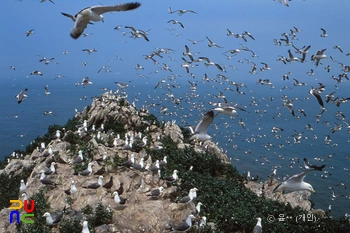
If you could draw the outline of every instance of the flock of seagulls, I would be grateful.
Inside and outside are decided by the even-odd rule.
[[[178,118],[184,126],[188,126],[199,113],[204,112],[196,127],[189,127],[192,133],[191,139],[202,143],[207,140],[222,140],[223,153],[231,149],[242,152],[242,157],[232,155],[232,163],[248,156],[253,162],[262,166],[270,166],[273,155],[277,163],[272,166],[273,170],[298,168],[307,169],[295,175],[273,176],[282,182],[275,190],[277,192],[303,190],[314,191],[311,184],[304,182],[305,175],[314,170],[316,176],[330,180],[330,174],[334,167],[328,165],[327,170],[307,163],[303,166],[299,165],[299,156],[287,158],[282,150],[288,146],[296,147],[300,144],[320,145],[326,148],[340,148],[335,135],[350,132],[348,113],[346,104],[350,99],[342,90],[349,80],[347,74],[350,70],[350,65],[346,64],[346,59],[350,54],[343,45],[328,44],[333,35],[324,28],[317,28],[316,37],[324,42],[321,48],[302,39],[306,29],[294,26],[290,28],[286,27],[284,33],[274,33],[275,39],[271,38],[271,45],[277,48],[281,55],[268,61],[266,55],[258,53],[253,44],[263,40],[252,31],[244,30],[236,32],[228,28],[221,28],[221,33],[212,33],[204,36],[196,35],[197,38],[185,38],[180,48],[154,48],[146,54],[140,54],[133,64],[139,77],[148,81],[155,80],[154,96],[132,93],[133,83],[119,81],[111,84],[117,84],[120,92],[129,98],[134,98],[134,103],[155,112],[159,111],[160,118]],[[74,39],[98,36],[98,34],[85,33],[94,22],[104,21],[104,14],[108,12],[127,11],[134,10],[140,7],[141,3],[127,3],[113,6],[93,6],[82,9],[75,16],[62,12],[63,16],[70,18],[75,23],[69,35]],[[188,17],[199,17],[202,12],[191,10],[174,10],[169,6],[168,11],[170,18],[164,21],[164,25],[174,27],[168,31],[185,32],[191,23]],[[140,38],[146,45],[151,44],[153,31],[140,29],[135,25],[117,25],[114,30],[135,39]],[[238,82],[234,72],[245,72],[248,78],[253,80],[266,93],[263,97],[255,95],[253,86],[246,81]],[[341,186],[338,182],[329,181],[333,187],[329,199],[339,200],[341,196],[334,192],[347,192],[340,187],[347,187],[345,180]],[[343,155],[335,150],[336,156],[315,155],[312,159],[318,161],[328,161],[336,157],[345,161],[350,161],[349,155]],[[261,145],[262,155],[255,154],[252,148],[241,148],[241,142],[257,145]],[[104,64],[96,68],[97,74],[101,75],[110,72],[115,67]],[[19,105],[27,98],[28,87],[15,96]],[[95,80],[85,77],[75,86],[97,85]],[[88,56],[93,56],[100,51],[93,47],[87,49],[83,47],[80,52]],[[280,74],[278,83],[277,78],[269,75],[280,65],[285,68],[285,72]],[[42,57],[39,62],[48,65],[57,62],[53,57]],[[294,66],[302,67],[305,77],[295,75],[292,70]],[[134,169],[142,170],[144,161],[130,163]],[[25,37],[34,38],[37,32],[34,28],[25,32]],[[91,175],[95,164],[91,164],[81,175]],[[101,183],[99,178],[85,187],[100,187]],[[283,130],[285,124],[295,125],[294,131]],[[44,73],[34,69],[30,74],[45,77]],[[231,40],[229,48],[221,42],[224,37]],[[158,197],[164,190],[158,189],[149,197]],[[66,192],[75,194],[76,184],[72,181],[72,187]],[[166,178],[175,183],[177,175],[174,170],[173,175]],[[117,203],[123,202],[120,195],[114,194]],[[51,111],[45,111],[44,116],[57,116]],[[316,128],[328,130],[327,134],[318,133]],[[8,65],[12,73],[18,71],[14,65]],[[45,85],[45,95],[50,95],[51,91]],[[43,171],[41,180],[46,182],[47,176]],[[208,50],[198,51],[202,43]],[[191,226],[190,215],[184,225]],[[348,175],[348,169],[344,167],[339,169]],[[116,58],[118,62],[123,62],[120,53]],[[77,157],[77,161],[72,161],[72,165],[77,164],[82,157]],[[287,6],[289,1],[278,1]],[[180,84],[180,78],[189,80]],[[82,61],[83,66],[93,65]],[[256,225],[261,228],[261,218]],[[233,98],[237,103],[228,102]],[[66,50],[63,55],[69,56]],[[220,54],[214,57],[212,53]],[[242,116],[237,119],[238,113]],[[263,122],[268,122],[266,127]]]
[[[122,197],[125,195],[131,195],[129,191],[125,191],[123,187],[123,183],[119,181],[119,188],[112,190],[114,186],[113,172],[106,163],[111,156],[105,151],[102,158],[97,158],[91,161],[84,155],[82,150],[79,151],[77,156],[70,161],[66,161],[59,156],[55,156],[55,149],[52,143],[47,148],[44,142],[36,149],[48,167],[40,171],[40,181],[43,185],[61,189],[61,184],[54,181],[56,174],[60,173],[60,169],[57,169],[57,165],[64,166],[69,166],[73,171],[76,167],[88,163],[86,169],[78,172],[77,177],[72,179],[69,188],[61,191],[67,195],[73,197],[81,198],[82,189],[94,190],[96,195],[103,197],[110,193],[118,210],[127,208],[128,198]],[[152,156],[148,155],[147,165],[144,165],[144,157],[140,158],[139,163],[137,161],[136,154],[132,152],[130,159],[119,164],[119,167],[129,169],[138,173],[144,180],[145,176],[150,175],[154,176],[160,186],[150,191],[146,190],[143,191],[145,184],[141,185],[138,190],[143,192],[145,196],[150,197],[150,201],[159,199],[163,197],[169,186],[176,185],[178,181],[178,170],[174,170],[171,176],[161,176],[161,168],[168,164],[166,155],[161,161],[156,160],[153,166],[149,162]],[[199,217],[202,205],[199,201],[195,207],[192,206],[197,197],[197,193],[198,189],[194,187],[190,189],[187,196],[178,197],[177,205],[185,205],[192,210],[186,221],[178,225],[172,225],[172,230],[177,231],[188,231],[192,226],[192,220],[198,220],[201,227],[205,226],[205,223],[206,217]],[[141,132],[128,131],[125,135],[125,140],[123,140],[117,135],[113,143],[109,147],[115,151],[113,153],[132,151],[132,146],[126,147],[130,140],[131,145],[135,139],[144,142],[140,147],[156,150],[161,150],[162,146],[151,146],[147,141],[147,136],[142,136]],[[77,125],[75,133],[84,140],[91,140],[93,137],[100,142],[109,136],[105,133],[103,123],[99,129],[94,125],[88,126],[86,119],[81,125]],[[42,217],[46,217],[46,224],[50,226],[55,226],[60,223],[64,216],[67,208],[67,205],[64,210],[54,213],[46,212]],[[30,185],[25,184],[21,179],[19,188],[20,192],[25,200],[29,200],[27,192]],[[52,139],[58,143],[65,140],[64,134],[60,134]],[[78,185],[75,180],[81,181],[80,177],[85,177],[91,180],[85,184],[86,180]],[[105,184],[103,175],[110,176],[109,181]],[[87,220],[83,224],[83,228],[88,233]],[[101,166],[99,170],[94,170],[95,165]],[[169,122],[170,127],[175,122]],[[85,135],[81,135],[80,130],[84,132]],[[92,177],[98,177],[97,182],[92,182],[97,179]],[[161,138],[160,134],[156,140]],[[110,100],[106,99],[107,103]],[[156,141],[155,144],[160,143]],[[100,135],[100,138],[96,135]]]

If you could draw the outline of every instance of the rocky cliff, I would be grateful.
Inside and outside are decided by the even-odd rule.
[[[50,207],[41,210],[36,209],[40,215],[36,214],[35,219],[46,225],[41,213],[65,210],[61,222],[75,220],[78,224],[69,232],[81,232],[81,221],[89,219],[85,211],[88,205],[94,209],[99,205],[104,207],[111,218],[98,226],[89,222],[90,232],[165,232],[170,230],[172,226],[182,223],[190,214],[195,212],[195,204],[199,203],[196,199],[188,204],[177,203],[180,198],[188,194],[190,188],[200,185],[200,181],[195,180],[189,173],[198,173],[207,171],[199,171],[201,160],[197,160],[190,154],[206,154],[214,155],[223,166],[231,166],[228,158],[211,140],[204,143],[188,142],[183,130],[174,122],[160,122],[145,109],[137,109],[123,98],[111,93],[105,93],[100,97],[93,100],[92,104],[81,112],[76,114],[74,121],[78,125],[63,127],[58,127],[46,144],[41,146],[42,142],[32,146],[36,148],[29,154],[20,159],[12,158],[5,168],[0,171],[13,176],[21,173],[24,167],[35,166],[26,181],[25,193],[31,198],[40,189]],[[214,217],[210,218],[209,210],[212,206],[218,209],[215,197],[210,197],[199,188],[197,200],[206,199],[207,203],[203,203],[202,212],[207,214],[207,232],[214,231],[221,220],[216,222]],[[277,198],[281,201],[290,203],[293,207],[298,206],[308,211],[312,210],[308,192],[296,192]],[[5,207],[0,213],[0,232],[16,232],[16,225],[8,223],[9,209]],[[262,184],[251,181],[247,182],[238,175],[237,185],[241,190],[245,189],[243,183],[257,195],[262,196],[261,192]],[[235,227],[226,229],[249,229],[253,227],[256,221],[253,217],[248,224],[240,223],[231,216],[227,216]],[[277,199],[271,192],[277,183],[275,180],[265,182],[264,197],[259,198]],[[208,168],[208,173],[220,180],[226,177],[225,170],[220,170],[212,161],[212,168]],[[104,185],[112,180],[111,187],[100,187],[96,189],[82,188],[96,182],[101,174]],[[127,199],[125,204],[116,203],[112,194],[123,186],[123,192],[120,196]],[[44,185],[41,173],[49,170],[53,161],[55,165],[55,171],[45,177],[53,183]],[[179,179],[172,183],[168,182],[163,178],[171,175],[174,169],[179,170]],[[172,153],[176,154],[178,150],[185,151],[182,160],[187,159],[183,164],[176,163]],[[89,162],[93,162],[92,173],[86,176],[78,174],[87,168]],[[149,196],[150,192],[160,187],[164,187],[163,193],[158,197]],[[64,191],[70,189],[73,180],[79,192],[69,195]],[[83,163],[77,163],[75,159],[79,154],[83,154]],[[60,223],[54,226],[53,231],[63,231]],[[200,214],[195,216],[199,223],[204,215]],[[24,228],[17,226],[17,231],[25,233]],[[19,184],[12,184],[13,189],[19,189]],[[42,228],[42,233],[53,227]],[[23,199],[21,192],[18,199]],[[211,190],[215,194],[218,190]],[[97,176],[96,171],[101,171]]]

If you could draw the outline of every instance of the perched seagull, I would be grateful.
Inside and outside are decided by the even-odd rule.
[[[19,187],[20,193],[26,192],[24,191],[28,188],[27,187],[25,183],[24,180],[21,180],[20,183],[20,189]]]
[[[274,188],[273,193],[278,192],[284,193],[283,192],[284,190],[294,192],[292,191],[306,190],[316,193],[311,184],[304,182],[304,179],[307,173],[308,173],[315,170],[316,169],[310,169],[303,172],[292,176],[287,180],[281,183]]]
[[[88,168],[80,172],[79,171],[79,175],[84,176],[88,176],[92,174],[93,170],[92,171],[92,166],[94,166],[95,162],[92,162],[88,163]]]
[[[44,171],[44,174],[47,175],[54,174],[56,171],[55,167],[56,163],[54,162],[52,162],[50,168]]]
[[[191,214],[187,217],[186,221],[176,226],[172,227],[172,231],[173,230],[176,232],[185,232],[191,229],[192,225],[192,219],[195,219],[195,216]]]
[[[23,198],[23,204],[25,200],[27,200],[28,206],[27,208],[30,209],[32,209],[32,202],[35,200],[30,200],[28,197],[27,193],[25,192],[21,195]],[[35,206],[33,206],[33,209],[35,209]]]
[[[46,179],[46,175],[44,171],[45,170],[42,170],[38,173],[41,174],[40,179],[41,183],[45,185],[52,185],[56,186],[57,184],[53,181],[47,178]]]
[[[90,233],[88,226],[88,222],[86,221],[84,221],[83,224],[83,228],[81,233]]]
[[[174,170],[172,175],[170,176],[169,176],[162,178],[168,182],[172,182],[170,183],[177,181],[178,179],[178,174],[177,176],[178,172],[177,170]]]
[[[256,219],[258,220],[256,225],[255,226],[253,230],[253,233],[261,233],[262,231],[261,218],[259,217]]]
[[[27,30],[26,35],[27,37],[34,33],[34,30],[36,29],[32,29],[28,31]]]
[[[194,200],[197,196],[196,191],[198,191],[198,189],[197,188],[193,188],[191,189],[190,190],[188,196],[186,196],[182,197],[179,201],[179,203],[183,203],[186,204]]]
[[[151,193],[150,193],[146,196],[151,196],[153,198],[157,198],[161,196],[163,191],[164,187],[159,187],[159,188],[152,190]]]
[[[116,192],[113,192],[112,196],[114,196],[114,199],[115,203],[122,205],[124,205],[126,203],[127,199],[125,198],[120,197],[118,193],[119,192],[114,191]]]
[[[190,138],[191,140],[196,139],[202,141],[210,140],[211,138],[212,137],[207,134],[207,130],[209,126],[213,121],[214,117],[214,114],[213,109],[205,114],[201,121],[199,122],[194,131],[194,135]]]
[[[47,212],[42,216],[45,217],[46,217],[46,224],[49,225],[54,225],[60,222],[62,218],[63,214],[63,212],[56,213],[51,215],[49,212]]]
[[[75,185],[75,181],[73,180],[72,179],[70,188],[64,191],[67,195],[72,195],[78,192],[78,191]]]
[[[71,31],[70,34],[73,39],[77,39],[81,36],[88,24],[90,20],[96,22],[100,21],[104,22],[104,19],[103,14],[107,12],[120,11],[126,11],[133,10],[141,6],[141,3],[136,2],[134,3],[127,3],[118,5],[110,6],[93,6],[85,8],[80,11],[73,17],[72,18],[69,14],[63,13],[62,12],[63,15],[71,18],[75,22],[74,27]]]
[[[98,182],[90,184],[86,186],[82,186],[83,188],[92,189],[97,189],[101,186],[103,185],[103,176],[99,176]]]
[[[24,99],[25,98],[29,97],[26,95],[26,93],[28,90],[28,88],[25,88],[25,89],[15,96],[15,97],[17,100],[18,104],[20,104]]]

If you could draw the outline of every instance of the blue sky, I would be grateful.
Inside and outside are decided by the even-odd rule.
[[[57,75],[63,75],[67,77],[64,81],[76,83],[86,76],[93,76],[97,78],[124,79],[138,79],[134,68],[137,62],[144,66],[146,70],[143,74],[149,74],[158,68],[149,61],[144,60],[142,55],[151,53],[156,47],[175,49],[176,53],[171,55],[178,62],[172,62],[168,59],[159,62],[166,62],[178,73],[186,77],[186,73],[179,67],[182,63],[181,59],[185,44],[189,45],[191,50],[200,52],[199,56],[206,56],[220,64],[232,64],[238,68],[239,72],[228,72],[227,75],[249,75],[250,65],[235,63],[239,59],[249,58],[257,63],[264,62],[275,68],[269,73],[281,77],[285,71],[300,68],[302,74],[312,68],[310,60],[307,66],[303,64],[293,64],[285,66],[279,64],[275,65],[275,59],[280,55],[287,56],[287,50],[293,48],[285,46],[277,47],[273,45],[273,39],[280,39],[283,32],[288,32],[294,25],[303,31],[297,35],[300,41],[295,41],[296,47],[311,44],[310,54],[322,48],[328,48],[327,53],[334,57],[346,61],[347,57],[332,49],[333,44],[339,44],[344,51],[350,52],[350,46],[346,43],[349,30],[346,26],[347,16],[347,10],[350,5],[349,1],[291,1],[289,8],[275,1],[165,1],[140,1],[143,6],[132,12],[122,12],[105,14],[105,23],[99,22],[89,26],[84,32],[93,34],[87,37],[74,40],[69,36],[69,32],[73,25],[70,19],[62,16],[60,12],[74,14],[84,7],[91,5],[99,5],[99,1],[57,1],[54,3],[29,0],[23,2],[13,1],[7,1],[3,3],[9,10],[2,15],[3,29],[4,33],[1,45],[2,54],[0,64],[6,77],[13,78],[13,72],[7,66],[12,65],[17,68],[16,79],[18,74],[25,77],[34,70],[40,70],[44,73],[43,77],[51,79]],[[221,52],[241,47],[242,40],[226,36],[226,27],[237,34],[247,30],[255,37],[255,41],[249,40],[244,44],[260,56],[254,60],[244,51],[228,62]],[[118,25],[126,25],[145,30],[151,29],[149,36],[150,42],[140,39],[129,38],[129,35],[123,36],[121,32],[112,29]],[[174,9],[193,9],[198,15],[188,13],[181,16],[168,13],[168,6]],[[37,61],[41,58],[35,55],[54,57],[61,65],[51,64],[47,66]],[[97,70],[104,65],[110,65],[113,72],[106,74],[96,74]],[[206,36],[225,48],[207,48]],[[166,23],[172,18],[181,21],[185,26],[184,30],[180,26]],[[325,28],[329,34],[329,38],[320,38],[321,27]],[[96,48],[99,52],[89,55],[81,50],[86,48],[91,49]],[[104,5],[123,3],[123,1],[100,1]],[[186,39],[205,40],[194,46]],[[110,62],[111,59],[116,60],[115,55],[121,56],[124,62]],[[26,38],[25,31],[35,29],[34,33]],[[80,64],[85,61],[89,62],[86,68]],[[62,55],[62,51],[69,51],[68,55]],[[15,24],[7,22],[11,19],[15,20]],[[167,28],[174,28],[174,31],[168,31]],[[213,69],[206,69],[215,73]],[[163,77],[154,77],[155,80]],[[182,34],[178,36],[172,34]]]

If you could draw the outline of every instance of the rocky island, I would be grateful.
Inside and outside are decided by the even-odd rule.
[[[309,199],[310,193],[306,191],[294,192],[280,196],[271,192],[278,183],[276,179],[262,180],[252,180],[241,174],[231,165],[230,160],[215,143],[209,140],[202,143],[190,141],[190,134],[188,130],[178,126],[175,121],[160,122],[145,108],[138,109],[123,97],[111,92],[94,99],[90,105],[63,126],[56,125],[50,126],[47,134],[34,140],[24,151],[16,151],[1,164],[0,177],[2,201],[0,203],[0,232],[97,232],[170,232],[185,226],[189,232],[252,232],[258,218],[262,219],[262,232],[350,232],[349,220],[344,218],[332,219],[329,214],[321,210],[314,210]],[[9,223],[11,199],[34,200],[35,206],[33,224]],[[315,221],[296,221],[296,216],[313,216]],[[288,218],[284,221],[277,221],[281,214]],[[53,223],[47,220],[50,214],[53,218]],[[21,179],[25,186],[20,189]],[[26,212],[22,209],[21,214]]]

